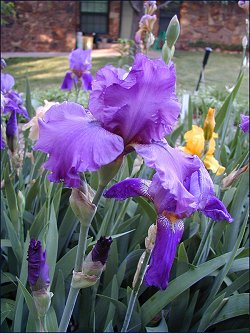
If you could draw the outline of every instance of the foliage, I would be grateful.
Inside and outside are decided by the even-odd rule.
[[[143,286],[140,291],[138,303],[131,320],[130,330],[135,331],[213,331],[246,330],[248,323],[248,253],[247,249],[248,229],[247,225],[248,209],[247,197],[248,191],[248,174],[244,174],[231,188],[221,192],[220,185],[221,177],[214,177],[217,194],[225,204],[235,220],[231,226],[224,223],[212,224],[208,237],[204,239],[209,223],[208,219],[196,213],[186,224],[186,230],[178,251],[172,271],[170,285],[164,292]],[[4,178],[1,201],[2,205],[2,248],[3,254],[2,277],[2,331],[35,331],[34,308],[28,287],[26,287],[27,275],[26,253],[30,237],[36,237],[46,244],[48,259],[51,270],[52,290],[54,294],[47,320],[47,327],[50,332],[56,331],[61,317],[73,267],[79,228],[77,221],[68,203],[70,189],[62,188],[62,184],[50,184],[42,167],[45,156],[39,152],[33,152],[34,160],[26,153],[31,152],[31,142],[25,137],[25,151],[23,165],[18,178],[12,170],[7,152],[2,153],[2,174]],[[77,331],[119,331],[125,314],[132,280],[140,256],[144,247],[143,243],[148,228],[154,219],[154,213],[150,204],[143,200],[133,199],[123,202],[117,202],[102,198],[98,212],[92,225],[87,252],[91,249],[93,242],[101,235],[112,235],[114,240],[106,269],[98,285],[81,291],[77,305],[74,310],[71,328]],[[217,106],[219,115],[224,110],[223,118],[219,124],[219,146],[218,155],[228,174],[240,163],[248,150],[247,137],[239,131],[237,126],[241,109],[231,111],[232,104],[222,104],[224,97],[235,96],[232,92],[226,96],[216,95],[216,91],[210,90],[191,99],[187,114],[173,133],[167,138],[172,145],[183,141],[183,135],[193,122],[201,124],[205,110],[212,105],[209,95]],[[129,177],[133,171],[134,158],[128,155],[125,164],[113,182]],[[95,189],[97,185],[97,175],[88,173],[86,177],[89,184]],[[143,166],[136,176],[151,174],[150,170]],[[56,95],[51,91],[51,98],[59,100],[65,96]],[[220,126],[227,120],[228,127]],[[50,99],[49,92],[42,97]]]
[[[14,2],[9,2],[1,1],[1,26],[4,25],[8,24],[9,20],[11,17],[15,17],[15,13]]]

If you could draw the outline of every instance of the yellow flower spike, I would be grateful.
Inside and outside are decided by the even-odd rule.
[[[215,112],[216,110],[212,108],[209,108],[207,115],[205,119],[203,128],[204,132],[204,139],[207,141],[209,141],[213,136],[215,125]]]

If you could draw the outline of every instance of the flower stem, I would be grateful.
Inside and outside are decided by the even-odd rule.
[[[87,224],[85,220],[85,224],[81,223],[80,225],[80,229],[79,238],[76,257],[74,270],[77,272],[81,271],[82,267],[82,264],[86,249],[87,244],[87,240],[89,228],[93,218],[93,216],[88,222]],[[71,285],[67,300],[58,330],[58,332],[66,332],[77,298],[80,289],[73,288],[71,282]],[[96,205],[97,206],[98,204],[105,187],[101,186],[99,186],[99,187],[94,198],[92,203]]]
[[[206,243],[211,230],[214,224],[214,222],[209,222],[209,223],[206,228],[205,233],[203,235],[198,249],[192,264],[195,265],[197,265],[199,263],[201,255],[203,251],[204,247]]]
[[[131,319],[134,307],[138,294],[139,290],[144,278],[147,268],[148,263],[151,255],[151,251],[147,249],[145,252],[145,256],[142,264],[138,279],[137,280],[135,284],[135,286],[131,293],[129,301],[127,310],[121,332],[127,332],[128,327]]]

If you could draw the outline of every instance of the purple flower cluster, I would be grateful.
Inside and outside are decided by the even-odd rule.
[[[10,116],[7,122],[6,127],[6,133],[7,137],[11,138],[18,134],[17,114],[21,115],[27,119],[29,119],[29,116],[23,102],[22,95],[12,89],[15,83],[14,78],[10,74],[1,72],[1,113],[5,114],[10,113]],[[2,139],[2,132],[1,134],[1,149],[5,148],[5,144]],[[5,67],[1,61],[1,68]]]
[[[106,193],[106,197],[121,199],[141,195],[153,201],[158,215],[156,240],[146,278],[147,284],[156,286],[163,289],[167,286],[169,274],[174,258],[177,246],[180,242],[184,227],[181,220],[198,210],[215,220],[226,220],[231,223],[231,218],[222,202],[215,197],[212,181],[201,160],[196,156],[187,155],[178,149],[171,148],[163,138],[172,131],[180,112],[180,107],[175,92],[176,77],[173,63],[166,65],[163,60],[151,60],[142,54],[138,54],[129,73],[111,66],[107,66],[99,70],[92,84],[88,110],[75,103],[65,102],[59,105],[52,106],[46,113],[43,120],[39,120],[40,136],[35,148],[50,155],[44,167],[50,171],[50,180],[55,182],[64,181],[65,185],[71,187],[80,187],[80,173],[86,171],[95,171],[134,150],[142,157],[147,165],[156,171],[152,181],[137,179],[128,179],[111,187]]]
[[[87,50],[77,49],[73,51],[72,51],[69,56],[69,63],[70,71],[67,71],[66,73],[63,81],[61,87],[62,90],[70,90],[76,85],[80,82],[82,89],[87,90],[91,90],[92,76],[92,74],[88,71],[92,68],[91,61],[91,50]]]

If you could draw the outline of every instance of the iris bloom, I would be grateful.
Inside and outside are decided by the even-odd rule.
[[[88,71],[90,70],[92,66],[91,61],[91,50],[87,50],[77,49],[71,52],[69,56],[69,63],[70,71],[67,71],[66,73],[63,81],[61,87],[62,90],[70,90],[76,85],[80,82],[82,89],[87,90],[91,90],[92,76],[92,74]]]
[[[23,102],[22,95],[12,89],[15,83],[14,78],[9,74],[5,73],[1,73],[1,97],[3,96],[5,102],[1,106],[1,110],[3,114],[10,113],[10,116],[7,122],[6,127],[6,133],[7,137],[12,138],[18,134],[17,114],[20,114],[27,119],[29,119],[29,116]]]
[[[46,251],[43,251],[41,243],[39,240],[31,239],[28,251],[28,281],[33,291],[34,290],[40,290],[48,287],[50,283],[49,272],[49,268],[46,262]]]
[[[214,132],[215,123],[212,119],[215,111],[215,109],[210,108],[206,119],[204,124],[204,128],[199,127],[195,125],[192,125],[192,130],[185,133],[184,138],[187,144],[183,147],[178,147],[187,154],[196,155],[200,157],[203,157],[203,161],[206,168],[214,173],[219,176],[225,171],[225,168],[219,164],[219,162],[215,159],[214,154],[216,145],[215,140],[218,136],[218,134]],[[204,152],[206,143],[206,139],[208,144],[208,148],[206,152]]]
[[[244,133],[249,132],[249,116],[242,114],[240,115],[241,119],[241,124],[239,126]]]
[[[175,84],[176,80],[174,64],[167,65],[161,60],[150,60],[142,54],[137,54],[132,70],[124,77],[125,71],[109,66],[104,67],[98,71],[92,86],[93,90],[90,95],[89,110],[85,110],[80,104],[68,102],[52,106],[45,114],[43,120],[39,121],[40,136],[34,148],[49,154],[49,158],[44,167],[52,172],[49,176],[50,181],[58,182],[64,180],[66,186],[73,187],[80,187],[79,173],[86,171],[95,171],[136,148],[136,144],[147,144],[149,150],[152,143],[162,139],[171,132],[180,112],[180,107],[175,94]]]
[[[121,200],[131,197],[143,196],[153,202],[157,213],[157,231],[155,245],[153,249],[150,264],[145,276],[145,281],[147,285],[152,285],[164,290],[167,286],[170,272],[178,245],[181,239],[184,229],[183,219],[191,215],[196,211],[200,211],[207,216],[215,220],[226,220],[232,223],[232,219],[222,202],[218,199],[215,196],[212,180],[200,159],[196,156],[189,156],[177,149],[172,148],[165,142],[154,144],[150,152],[145,145],[139,145],[136,150],[145,157],[144,159],[148,166],[155,168],[156,172],[151,181],[138,178],[129,178],[114,185],[103,195],[108,198],[114,198]]]

